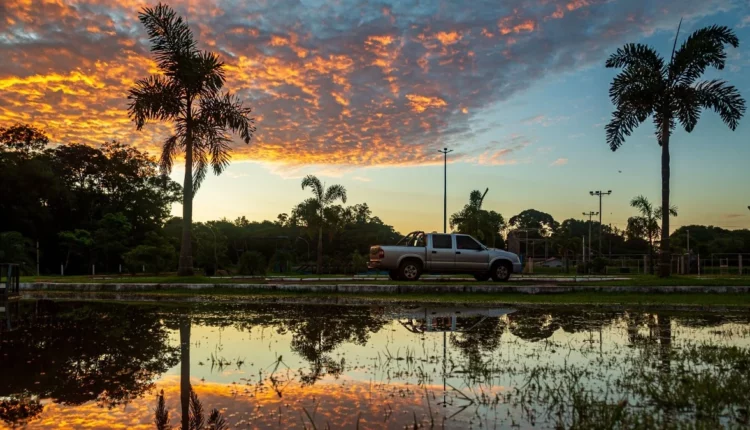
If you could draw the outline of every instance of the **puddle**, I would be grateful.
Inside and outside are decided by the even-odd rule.
[[[183,406],[189,406],[191,387],[207,421],[215,408],[230,428],[523,428],[699,427],[748,426],[750,399],[750,316],[746,311],[703,312],[628,308],[619,310],[579,307],[472,307],[368,305],[358,306],[247,303],[243,304],[148,303],[126,304],[106,302],[28,300],[6,304],[0,315],[0,427],[155,429],[155,417],[180,429]],[[163,392],[163,409],[157,406]]]

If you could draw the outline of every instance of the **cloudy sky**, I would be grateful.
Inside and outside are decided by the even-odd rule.
[[[346,185],[350,203],[367,202],[376,214],[401,231],[442,229],[443,167],[438,148],[451,147],[448,169],[448,213],[461,209],[472,189],[490,189],[484,205],[509,217],[529,207],[548,212],[560,220],[598,209],[598,201],[587,194],[594,188],[614,191],[604,202],[604,222],[623,228],[632,211],[627,202],[639,193],[656,201],[660,194],[660,151],[647,122],[614,154],[604,142],[604,126],[613,109],[606,92],[615,72],[602,66],[608,55],[625,42],[646,42],[667,56],[680,18],[684,18],[682,36],[705,25],[720,24],[734,28],[741,40],[739,49],[730,49],[727,69],[707,75],[729,80],[750,98],[750,2],[746,0],[565,0],[459,1],[182,0],[169,3],[187,18],[202,47],[217,52],[227,64],[228,87],[254,109],[258,131],[250,145],[236,143],[231,167],[220,177],[209,177],[194,200],[197,220],[246,216],[251,219],[274,218],[308,196],[300,187],[300,177],[313,173],[327,182]],[[155,123],[139,133],[127,116],[127,91],[136,80],[156,72],[144,31],[137,18],[139,9],[153,4],[137,0],[2,0],[0,12],[0,126],[24,121],[45,129],[55,142],[79,142],[95,145],[107,140],[130,142],[156,155],[170,126]],[[706,112],[693,134],[678,131],[673,139],[673,201],[681,210],[675,226],[698,223],[750,229],[750,172],[750,117],[744,120],[736,132],[730,132],[713,112]]]

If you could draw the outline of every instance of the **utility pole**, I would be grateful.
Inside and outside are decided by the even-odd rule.
[[[447,148],[442,149],[444,150],[438,150],[438,152],[444,154],[444,224],[443,233],[447,233],[447,154],[454,151]]]
[[[600,258],[602,254],[602,197],[607,196],[612,194],[611,189],[606,192],[600,190],[598,191],[590,191],[590,196],[599,196],[599,220],[600,224],[599,233],[599,248],[598,250]]]
[[[596,215],[599,215],[599,212],[595,212],[593,211],[586,213],[581,213],[585,216],[589,216],[589,233],[588,237],[589,259],[587,260],[591,261],[591,239],[592,231],[591,233],[592,227],[592,217]]]

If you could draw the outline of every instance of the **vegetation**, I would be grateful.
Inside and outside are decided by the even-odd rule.
[[[478,239],[490,247],[504,247],[504,241],[500,231],[505,227],[505,222],[502,215],[492,210],[488,211],[482,208],[483,201],[489,189],[482,193],[477,189],[470,193],[469,202],[462,210],[450,216],[450,227],[460,233],[469,234]]]
[[[722,80],[698,81],[708,67],[723,70],[726,60],[725,44],[737,48],[739,41],[733,30],[724,26],[711,26],[694,31],[677,50],[677,37],[668,63],[651,47],[640,44],[629,44],[617,50],[606,62],[606,67],[624,69],[614,79],[610,88],[610,96],[615,107],[612,119],[606,127],[607,142],[612,151],[616,151],[638,125],[653,116],[656,129],[657,141],[661,147],[662,193],[661,207],[670,209],[670,137],[678,121],[687,132],[691,132],[697,124],[702,109],[711,109],[717,112],[730,130],[735,130],[745,111],[745,102],[736,88]],[[662,211],[661,217],[660,266],[659,275],[665,277],[671,273],[669,211]]]
[[[654,240],[660,233],[660,228],[657,220],[662,217],[662,206],[655,209],[645,196],[639,195],[631,200],[631,206],[635,208],[640,212],[640,216],[629,217],[626,232],[629,236],[638,237],[647,237],[649,244],[649,253],[650,273],[654,273]],[[669,216],[677,216],[677,210],[674,206],[669,209]]]
[[[210,167],[217,176],[229,165],[229,132],[239,133],[245,144],[249,142],[255,130],[249,108],[243,107],[242,102],[230,93],[222,91],[225,81],[224,64],[215,53],[200,50],[188,24],[167,5],[160,4],[154,8],[144,8],[139,17],[147,32],[160,73],[138,81],[130,91],[129,114],[140,131],[149,120],[169,121],[175,123],[175,134],[165,140],[159,164],[165,174],[171,171],[175,156],[181,151],[185,153],[185,173],[183,185],[183,223],[178,274],[182,276],[193,275],[193,262],[191,230],[193,198]]]
[[[341,212],[337,206],[331,206],[335,201],[340,200],[345,204],[347,199],[346,190],[342,185],[332,185],[327,188],[322,184],[318,178],[312,175],[307,175],[302,182],[302,189],[310,188],[314,195],[314,197],[300,204],[297,208],[297,212],[292,215],[305,221],[308,226],[315,226],[318,230],[318,243],[317,252],[316,273],[321,273],[323,262],[323,230],[325,224],[328,229],[334,229],[338,221],[341,221]]]

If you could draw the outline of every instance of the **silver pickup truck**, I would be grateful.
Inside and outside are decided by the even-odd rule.
[[[461,234],[450,234],[426,233],[417,231],[408,234],[396,246],[386,246],[376,245],[371,247],[368,268],[379,270],[387,270],[391,279],[396,280],[417,281],[423,272],[436,273],[471,273],[478,281],[485,281],[491,278],[495,281],[506,281],[512,273],[521,273],[522,266],[519,257],[515,254],[503,250],[487,248],[469,235]]]

